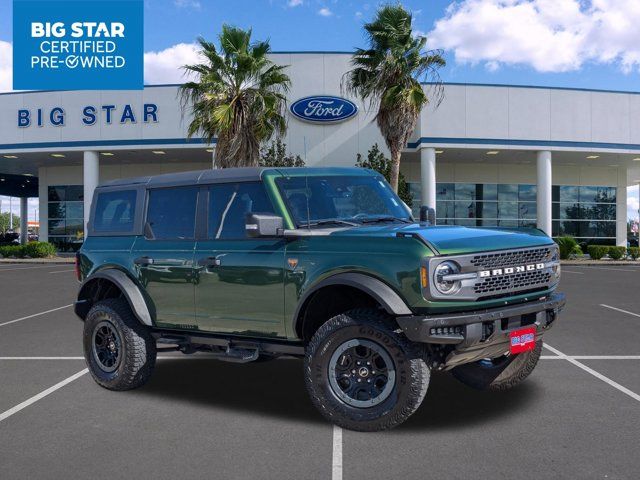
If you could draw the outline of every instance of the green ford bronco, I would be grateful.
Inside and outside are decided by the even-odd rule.
[[[74,310],[84,322],[84,353],[92,376],[99,385],[115,391],[140,387],[151,377],[158,351],[205,352],[222,360],[237,362],[267,361],[282,356],[303,357],[305,380],[312,402],[329,421],[349,429],[367,431],[386,429],[402,423],[418,408],[424,398],[432,371],[447,371],[466,385],[480,389],[508,389],[520,383],[532,372],[540,357],[543,333],[552,325],[565,302],[564,294],[555,292],[560,276],[558,249],[552,240],[539,230],[506,230],[433,225],[425,219],[416,223],[407,207],[377,172],[353,168],[265,168],[212,170],[113,181],[102,184],[95,190],[86,240],[77,256],[77,276],[82,283]]]

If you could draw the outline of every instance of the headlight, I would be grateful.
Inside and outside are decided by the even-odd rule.
[[[454,262],[450,261],[446,261],[439,264],[434,271],[434,285],[439,292],[445,295],[451,295],[456,293],[460,289],[461,285],[460,280],[444,280],[446,276],[458,274],[460,273],[460,267]]]

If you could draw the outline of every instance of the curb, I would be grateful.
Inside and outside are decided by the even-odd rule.
[[[600,261],[592,260],[561,260],[561,265],[582,266],[625,266],[640,267],[640,262],[631,260],[624,261],[620,260],[621,261],[598,260]]]
[[[29,259],[18,259],[4,258],[0,259],[0,265],[5,264],[39,264],[62,265],[73,265],[75,262],[74,258],[64,258],[56,257],[58,258],[47,259],[43,258]]]

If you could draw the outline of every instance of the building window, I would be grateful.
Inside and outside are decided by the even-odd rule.
[[[75,251],[79,249],[84,239],[84,190],[82,185],[68,185],[64,186],[48,186],[48,237],[50,242],[55,244],[60,251]]]
[[[436,215],[438,224],[486,227],[535,227],[537,222],[536,184],[484,184],[462,183],[436,183]],[[616,234],[616,188],[603,186],[581,186],[557,185],[552,187],[552,236],[571,235],[585,242],[614,243]],[[419,183],[409,183],[410,189],[414,199],[412,210],[415,217],[419,217],[421,187]]]

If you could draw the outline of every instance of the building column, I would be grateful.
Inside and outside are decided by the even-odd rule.
[[[99,183],[99,159],[98,152],[92,151],[84,151],[83,172],[84,198],[84,227],[85,237],[88,231],[87,226],[90,215],[90,210],[94,192]]]
[[[26,244],[28,240],[28,197],[21,197],[20,200],[20,244]]]
[[[616,195],[616,245],[627,247],[627,167],[620,166],[622,167],[618,167],[618,181]]]
[[[552,164],[551,162],[552,158],[551,151],[539,151],[537,154],[537,227],[542,230],[548,235],[552,236]]]
[[[421,202],[420,206],[426,206],[435,209],[436,207],[436,157],[435,148],[431,147],[423,147],[420,151],[421,191]]]

